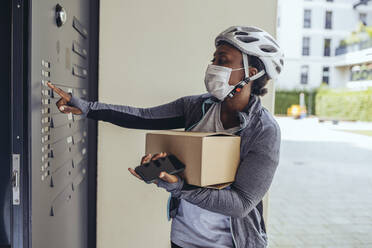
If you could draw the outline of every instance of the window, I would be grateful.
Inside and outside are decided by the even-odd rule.
[[[302,54],[304,56],[309,56],[310,54],[310,38],[308,37],[303,37],[303,41]]]
[[[359,13],[359,21],[360,21],[365,25],[367,25],[367,14],[365,13]]]
[[[330,56],[331,54],[331,39],[324,39],[324,56]]]
[[[308,76],[309,66],[307,65],[302,65],[301,68],[301,79],[300,83],[306,85],[304,84],[308,84]]]
[[[322,82],[323,84],[323,82],[327,84],[329,84],[329,67],[323,67]]]
[[[306,28],[311,28],[311,10],[307,9],[305,9],[304,12],[304,20],[303,27]]]
[[[325,29],[332,29],[332,11],[326,11],[325,22]]]

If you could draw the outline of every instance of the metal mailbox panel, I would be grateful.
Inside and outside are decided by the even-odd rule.
[[[67,247],[76,248],[82,248],[87,247],[88,218],[88,196],[87,177],[88,165],[87,152],[89,139],[88,130],[88,122],[85,117],[69,114],[63,114],[57,109],[56,102],[61,98],[45,85],[49,81],[64,90],[82,98],[88,98],[89,86],[89,30],[89,0],[69,0],[59,1],[41,0],[32,2],[31,13],[31,93],[30,99],[31,113],[31,165],[32,169],[31,188],[31,209],[32,247],[39,248],[63,248]],[[55,16],[59,16],[58,25]],[[56,13],[56,7],[61,12]]]

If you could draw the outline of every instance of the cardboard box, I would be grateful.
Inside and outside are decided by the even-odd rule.
[[[240,136],[222,132],[194,132],[176,131],[164,131],[150,132],[146,134],[146,154],[150,153],[153,154],[164,152],[168,154],[174,154],[179,160],[185,164],[184,178],[188,184],[204,187],[219,188],[223,188],[230,184],[235,180],[236,171],[240,161]]]

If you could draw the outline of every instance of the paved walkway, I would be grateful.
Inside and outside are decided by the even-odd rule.
[[[340,131],[336,129],[353,129],[358,125],[372,129],[372,124],[362,123],[341,123],[336,126],[326,123],[318,123],[316,119],[295,120],[288,118],[278,118],[282,133],[282,140],[281,161],[274,179],[270,192],[268,228],[270,244],[270,248],[312,247],[353,248],[361,248],[372,247],[372,137]]]

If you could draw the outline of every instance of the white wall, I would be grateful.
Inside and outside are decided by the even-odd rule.
[[[219,32],[232,25],[257,25],[271,33],[275,33],[276,0],[258,1],[235,0],[229,1],[217,0],[189,1],[169,0],[148,1],[142,0],[112,0],[110,1],[101,1],[100,32],[99,102],[143,107],[150,107],[169,102],[181,96],[197,94],[206,92],[203,80],[206,67],[210,62],[214,49],[214,38]],[[127,168],[137,166],[144,153],[144,145],[146,131],[122,128],[108,123],[99,122],[98,153],[98,248],[151,247],[169,247],[170,222],[166,221],[166,204],[168,195],[165,191],[139,181],[128,173]],[[266,100],[265,104],[271,104],[271,100]]]

